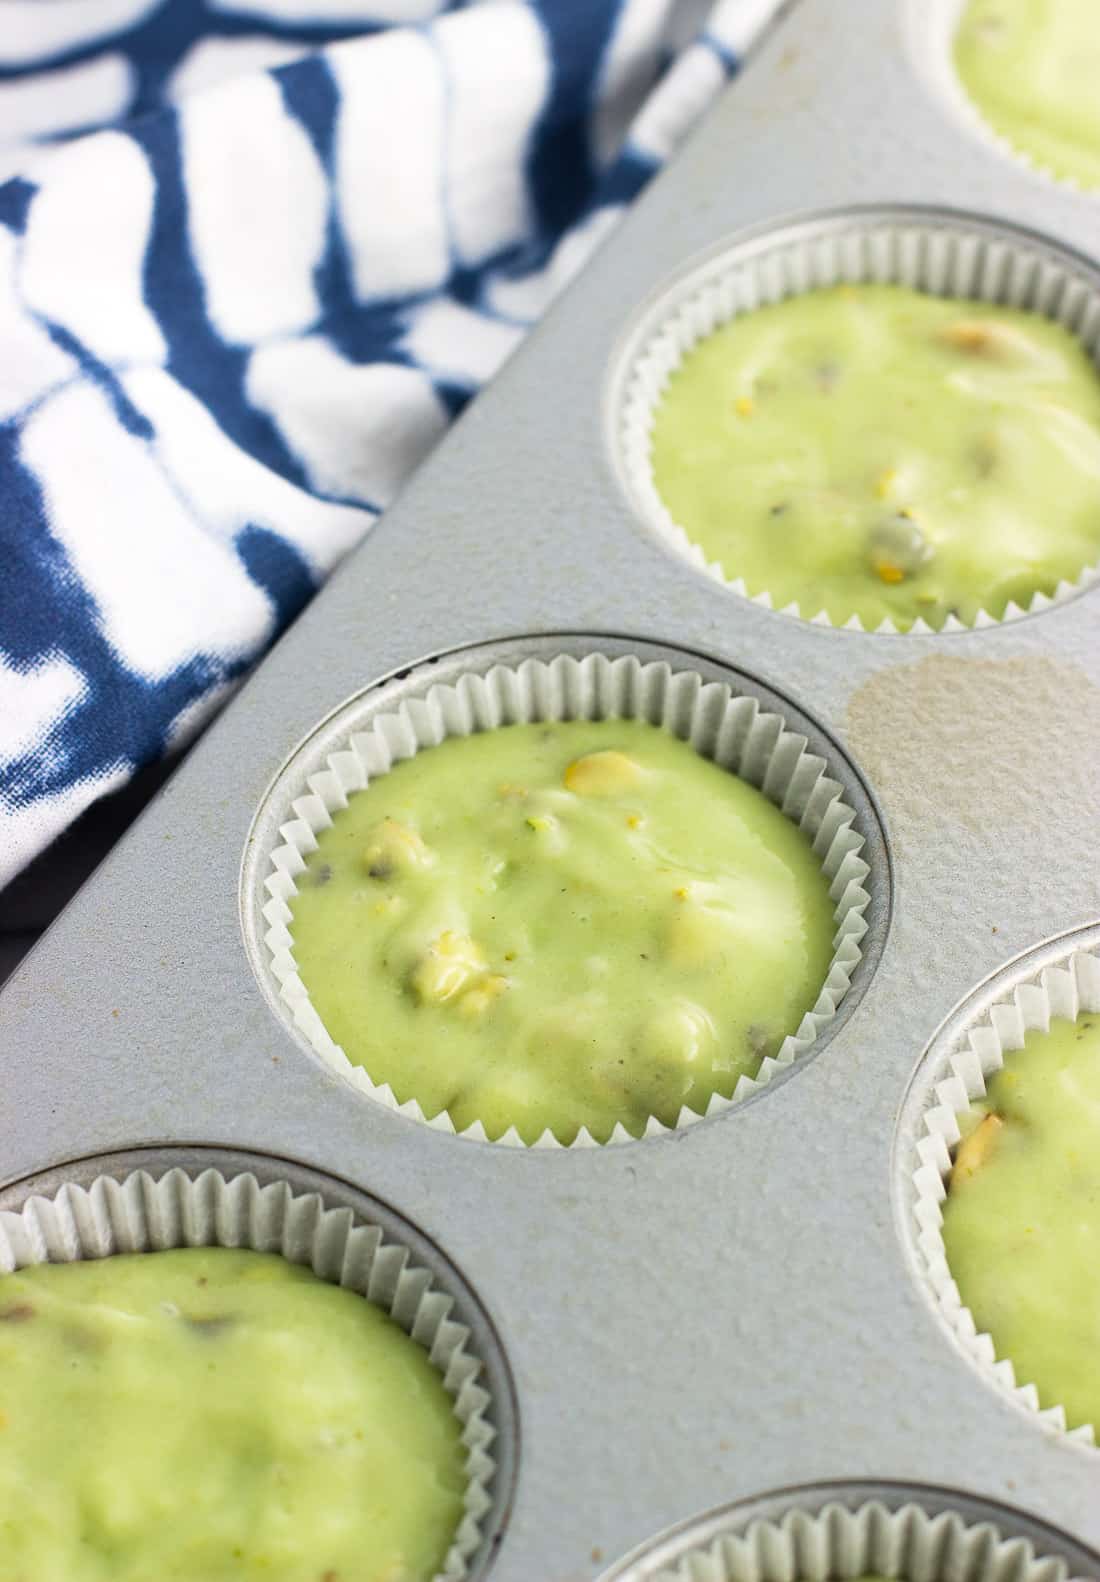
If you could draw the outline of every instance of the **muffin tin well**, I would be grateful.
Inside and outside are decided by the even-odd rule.
[[[1029,618],[899,640],[812,624],[733,595],[638,521],[609,443],[609,383],[670,288],[725,258],[803,257],[914,230],[929,261],[939,246],[1037,260],[1027,291],[1056,278],[1080,281],[1083,326],[1100,266],[1100,210],[1094,201],[1036,177],[968,129],[929,86],[911,36],[908,0],[797,0],[711,115],[204,736],[157,798],[0,994],[0,1207],[98,1176],[196,1166],[281,1181],[378,1225],[454,1298],[493,1396],[495,1476],[474,1566],[498,1582],[585,1582],[700,1513],[787,1489],[758,1508],[768,1521],[803,1503],[797,1489],[850,1473],[904,1484],[899,1498],[1028,1540],[1066,1576],[1100,1578],[1099,1456],[996,1387],[945,1322],[919,1262],[912,1165],[944,1026],[978,1004],[1002,966],[1100,919],[1100,799],[1093,746],[1100,737],[1100,588],[1091,585]],[[627,1146],[554,1150],[474,1145],[361,1096],[294,1026],[265,955],[268,863],[307,778],[321,774],[346,725],[402,710],[468,674],[591,650],[692,671],[779,715],[841,786],[865,840],[869,925],[851,989],[815,1050],[729,1114]],[[929,1563],[912,1582],[983,1582],[983,1573]],[[891,1500],[887,1482],[837,1492],[839,1503]]]
[[[953,48],[956,31],[969,0],[907,0],[907,41],[914,63],[940,108],[954,120],[963,132],[980,140],[1000,157],[1009,160],[1035,180],[1059,186],[1080,196],[1082,203],[1100,203],[1100,191],[1081,188],[1072,178],[1055,174],[1026,151],[1014,145],[990,125],[961,82],[953,60]]]
[[[0,1193],[0,1272],[36,1264],[160,1251],[180,1247],[217,1246],[275,1252],[377,1305],[425,1349],[442,1378],[460,1422],[468,1480],[463,1517],[438,1582],[481,1577],[499,1541],[510,1498],[517,1437],[514,1391],[498,1337],[476,1298],[448,1260],[400,1216],[345,1185],[287,1162],[223,1150],[185,1148],[141,1150],[89,1159],[30,1178]]]
[[[976,1582],[1061,1582],[1091,1574],[1094,1558],[1063,1535],[1006,1507],[933,1488],[854,1480],[783,1490],[716,1511],[685,1524],[642,1548],[605,1573],[600,1582],[789,1582],[793,1578],[816,1582],[878,1574],[907,1582],[935,1582],[939,1577],[972,1579]]]
[[[916,1272],[954,1341],[989,1381],[1054,1430],[1066,1431],[1065,1410],[1057,1404],[1041,1410],[1035,1384],[1017,1376],[1010,1357],[998,1357],[990,1335],[979,1331],[953,1280],[944,1249],[941,1208],[951,1170],[951,1149],[959,1138],[956,1115],[985,1093],[987,1080],[1001,1068],[1005,1052],[1022,1047],[1027,1032],[1047,1029],[1055,1016],[1075,1020],[1081,1013],[1100,1010],[1100,925],[1092,925],[1040,944],[1004,967],[971,994],[936,1033],[918,1068],[902,1108],[897,1135],[895,1187],[900,1218]],[[1069,1431],[1068,1438],[1082,1445],[1095,1446],[1095,1427],[1087,1424]]]
[[[242,878],[242,918],[253,966],[272,1007],[302,1036],[309,1048],[370,1097],[417,1119],[427,1119],[414,1097],[400,1105],[389,1087],[377,1085],[363,1067],[351,1064],[326,1030],[299,977],[290,931],[289,903],[317,836],[350,796],[400,761],[453,736],[536,720],[632,718],[661,726],[764,793],[810,838],[835,901],[833,962],[815,1004],[773,1058],[768,1056],[755,1078],[741,1078],[734,1100],[745,1100],[810,1053],[816,1053],[852,1010],[868,981],[884,942],[890,902],[884,835],[860,777],[821,731],[767,688],[681,651],[588,638],[547,637],[447,657],[414,671],[398,683],[360,695],[330,715],[278,775],[256,817]],[[729,1109],[731,1102],[715,1094],[705,1113],[710,1117]],[[677,1124],[683,1127],[704,1118],[685,1106]],[[428,1122],[446,1132],[455,1128],[444,1111]],[[669,1129],[652,1116],[645,1135],[656,1137]],[[631,1136],[619,1125],[609,1141],[628,1142]],[[514,1127],[500,1141],[522,1145]],[[477,1122],[461,1135],[485,1138]],[[538,1144],[558,1146],[548,1131]],[[577,1143],[594,1142],[583,1129]]]
[[[828,286],[871,282],[904,286],[932,295],[995,303],[1039,313],[1071,331],[1100,370],[1100,272],[1079,257],[1004,224],[992,224],[967,215],[893,208],[824,214],[723,247],[672,280],[630,328],[608,379],[606,422],[615,468],[640,520],[693,565],[735,593],[771,609],[774,596],[766,590],[750,594],[736,567],[711,562],[674,519],[657,491],[650,461],[650,443],[655,415],[671,376],[696,345],[723,325],[762,306]],[[1094,564],[1058,586],[1053,599],[1038,591],[1025,608],[1010,602],[1001,621],[1037,613],[1093,584],[1100,572]],[[830,625],[827,614],[791,603],[781,612]],[[982,610],[973,624],[980,628],[995,624],[995,618]],[[944,633],[965,629],[957,617],[949,614]],[[853,615],[844,629],[864,630],[859,616]],[[885,621],[876,632],[897,635],[893,622]],[[911,632],[931,630],[919,618]]]

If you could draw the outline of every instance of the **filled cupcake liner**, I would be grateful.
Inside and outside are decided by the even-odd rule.
[[[766,305],[837,284],[884,283],[901,285],[930,294],[1006,305],[1039,313],[1069,329],[1100,368],[1100,283],[1069,257],[1006,230],[952,216],[888,212],[812,222],[729,248],[675,284],[644,318],[613,395],[613,437],[621,478],[640,517],[696,568],[750,602],[820,625],[835,625],[825,610],[803,610],[796,600],[781,606],[768,590],[751,593],[743,579],[707,556],[676,521],[660,497],[652,472],[651,447],[654,418],[673,374],[697,344],[729,321]],[[981,610],[971,625],[980,629],[1042,611],[1093,584],[1100,575],[1100,562],[1082,569],[1075,581],[1060,581],[1052,597],[1037,591],[1025,608],[1011,601],[1000,618]],[[965,631],[968,626],[952,614],[938,629],[919,618],[904,633],[887,618],[874,632],[899,635]],[[854,613],[840,629],[867,630]]]
[[[928,84],[951,115],[990,149],[1045,182],[1093,199],[1100,198],[1100,187],[1084,186],[1076,178],[1059,174],[994,128],[970,95],[959,76],[954,63],[954,42],[957,30],[969,0],[907,0],[909,43]]]
[[[299,974],[291,934],[291,902],[318,835],[354,793],[401,761],[448,738],[524,722],[611,718],[638,719],[665,728],[700,753],[764,792],[809,838],[829,883],[836,926],[831,967],[814,1005],[772,1058],[766,1056],[756,1077],[742,1076],[731,1100],[714,1094],[704,1114],[710,1117],[767,1085],[773,1076],[803,1055],[835,1017],[861,958],[869,895],[864,885],[870,867],[861,854],[864,843],[840,784],[826,773],[826,760],[807,751],[807,742],[754,700],[690,671],[675,671],[665,662],[644,663],[630,655],[615,658],[596,652],[579,658],[566,654],[464,673],[452,684],[438,684],[363,723],[369,699],[354,700],[343,713],[337,750],[330,752],[322,769],[291,782],[273,792],[293,816],[281,823],[265,867],[265,969],[273,981],[273,1001],[316,1053],[364,1093],[389,1108],[452,1134],[456,1129],[447,1112],[427,1117],[415,1097],[400,1103],[388,1084],[376,1084],[364,1067],[352,1063],[326,1030]],[[458,1135],[487,1142],[481,1122],[474,1122]],[[685,1106],[675,1124],[683,1127],[705,1117]],[[655,1136],[672,1129],[651,1116],[644,1135]],[[637,1140],[619,1123],[608,1140],[614,1143]],[[493,1142],[526,1146],[514,1127]],[[531,1146],[563,1147],[548,1129]],[[570,1146],[600,1145],[584,1127]]]
[[[602,1582],[812,1582],[877,1575],[915,1582],[1067,1582],[1071,1570],[1064,1559],[1038,1554],[1030,1539],[1007,1532],[992,1519],[972,1521],[949,1509],[927,1510],[914,1500],[894,1505],[873,1498],[859,1503],[811,1499],[809,1508],[797,1506],[771,1518],[739,1519],[736,1509],[701,1519],[695,1539],[689,1524],[670,1539],[641,1550],[606,1575]]]
[[[1022,1048],[1028,1031],[1048,1031],[1052,1018],[1075,1019],[1080,1013],[1100,1011],[1100,955],[1071,939],[1060,956],[1044,951],[1041,966],[1022,959],[1017,972],[994,1003],[980,1002],[972,1018],[956,1024],[940,1048],[935,1042],[927,1055],[925,1103],[912,1156],[905,1167],[911,1179],[911,1202],[918,1262],[940,1315],[961,1349],[996,1388],[1006,1393],[1047,1424],[1083,1445],[1096,1443],[1092,1424],[1068,1430],[1062,1405],[1041,1408],[1036,1385],[1018,1380],[1010,1357],[998,1357],[991,1335],[980,1331],[950,1272],[942,1231],[943,1211],[952,1165],[952,1152],[962,1137],[957,1117],[986,1093],[988,1079],[1003,1067],[1006,1052]]]
[[[20,1211],[0,1210],[0,1275],[31,1265],[187,1247],[220,1246],[280,1254],[290,1262],[311,1268],[320,1278],[355,1292],[384,1310],[427,1352],[453,1401],[465,1448],[467,1483],[464,1514],[437,1582],[455,1582],[467,1575],[470,1556],[479,1548],[495,1470],[490,1394],[480,1381],[484,1363],[473,1353],[470,1328],[450,1316],[454,1299],[438,1287],[430,1270],[416,1264],[405,1247],[387,1240],[379,1227],[358,1221],[349,1208],[327,1208],[318,1192],[296,1192],[286,1180],[261,1184],[251,1172],[227,1177],[213,1167],[194,1175],[177,1166],[158,1176],[139,1168],[121,1178],[100,1175],[87,1187],[68,1181],[52,1197],[30,1196]]]

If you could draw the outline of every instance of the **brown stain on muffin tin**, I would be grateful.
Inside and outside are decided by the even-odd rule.
[[[1068,817],[1084,825],[1096,817],[1097,763],[1090,746],[1100,737],[1100,690],[1076,665],[1044,657],[979,660],[938,655],[878,672],[852,695],[847,712],[847,734],[851,748],[900,829],[930,820],[955,822],[975,834],[997,839],[1007,823],[1037,828]]]

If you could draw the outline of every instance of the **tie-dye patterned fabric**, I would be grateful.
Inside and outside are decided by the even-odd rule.
[[[778,0],[722,0],[710,14],[700,0],[506,0],[447,5],[430,0],[0,0],[0,885],[96,799],[194,731],[369,525],[700,114],[771,14]]]

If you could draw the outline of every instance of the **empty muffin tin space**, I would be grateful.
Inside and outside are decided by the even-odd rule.
[[[181,1247],[218,1246],[274,1252],[379,1306],[426,1350],[443,1379],[462,1426],[468,1476],[466,1510],[442,1577],[484,1578],[498,1549],[512,1500],[519,1456],[518,1418],[513,1380],[497,1331],[474,1291],[442,1250],[401,1215],[360,1189],[292,1162],[225,1148],[184,1146],[126,1150],[52,1167],[0,1191],[0,1269]]]
[[[797,707],[756,681],[682,650],[647,643],[580,636],[543,636],[447,656],[346,702],[329,715],[279,772],[256,814],[242,866],[241,915],[248,956],[269,1004],[313,1054],[326,1061],[361,1092],[422,1122],[425,1115],[412,1093],[402,1101],[348,1059],[328,1034],[298,974],[288,927],[296,880],[319,833],[365,784],[447,737],[479,733],[522,721],[636,719],[665,729],[769,797],[812,842],[835,901],[833,963],[813,1009],[753,1079],[741,1078],[733,1108],[822,1051],[857,1008],[885,943],[892,897],[886,840],[876,807],[858,771],[835,742]],[[705,1113],[712,1118],[732,1107],[717,1094]],[[446,1132],[455,1130],[445,1111],[430,1122]],[[704,1118],[685,1107],[678,1128]],[[647,1137],[669,1130],[651,1117]],[[630,1142],[630,1135],[618,1127],[609,1141]],[[480,1127],[469,1127],[464,1135],[485,1139]],[[539,1142],[555,1144],[549,1132]]]
[[[1100,1558],[1062,1533],[1015,1508],[946,1489],[919,1485],[852,1479],[781,1490],[706,1513],[645,1544],[604,1573],[599,1582],[815,1582],[880,1574],[906,1582],[949,1582],[965,1576],[969,1582],[1061,1582],[1094,1575]]]

